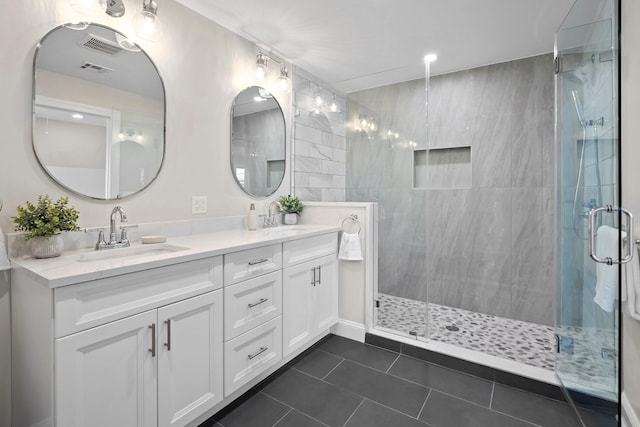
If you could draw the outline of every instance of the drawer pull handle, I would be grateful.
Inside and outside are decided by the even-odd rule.
[[[249,306],[247,307],[252,308],[261,304],[268,301],[268,298],[261,298],[258,302],[254,303],[251,303],[247,305]]]
[[[251,266],[261,264],[269,261],[269,259],[267,258],[264,258],[256,260],[250,261],[249,260],[248,265]]]
[[[164,322],[167,326],[167,341],[164,345],[166,348],[167,346],[167,351],[170,351],[171,349],[171,321],[172,320],[168,319]]]
[[[253,354],[249,354],[247,358],[251,360],[263,353],[268,350],[268,347],[261,347],[258,351]]]
[[[154,357],[156,356],[156,324],[154,323],[148,327],[151,329],[152,339],[151,345],[151,349],[149,349],[149,352],[151,352],[151,356]]]

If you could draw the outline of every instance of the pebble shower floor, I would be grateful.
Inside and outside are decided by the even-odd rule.
[[[428,317],[429,339],[450,344],[546,369],[553,370],[555,365],[555,356],[554,352],[555,342],[553,327],[520,321],[429,303]],[[427,328],[427,317],[426,303],[379,293],[380,306],[378,310],[377,326],[409,334],[425,337]],[[456,326],[459,330],[450,330],[446,327]]]

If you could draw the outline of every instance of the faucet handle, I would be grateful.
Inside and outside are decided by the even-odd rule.
[[[107,243],[105,240],[104,234],[104,230],[100,229],[98,235],[98,240],[95,246],[95,249],[98,250],[107,245]]]
[[[120,239],[119,243],[124,244],[122,245],[126,247],[130,246],[130,242],[127,235],[128,230],[131,229],[138,228],[138,224],[132,224],[130,225],[121,225],[121,232]]]

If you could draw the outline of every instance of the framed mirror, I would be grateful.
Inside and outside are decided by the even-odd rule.
[[[73,193],[97,199],[119,199],[142,191],[156,178],[163,164],[165,149],[165,88],[156,66],[142,49],[118,32],[101,24],[64,24],[54,29],[44,36],[37,47],[34,59],[33,89],[33,149],[42,168],[57,183]]]
[[[284,114],[279,104],[273,95],[262,87],[252,86],[241,91],[236,97],[233,103],[231,113],[231,168],[233,176],[240,187],[248,194],[255,197],[265,197],[274,193],[283,181],[286,164],[286,136]]]

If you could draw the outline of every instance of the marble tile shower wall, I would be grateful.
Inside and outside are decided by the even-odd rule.
[[[376,118],[380,132],[366,135],[348,126],[347,144],[347,201],[379,201],[379,290],[388,294],[541,324],[553,323],[554,268],[554,133],[553,56],[549,54],[435,77],[430,82],[429,122],[430,148],[471,146],[471,185],[460,188],[412,189],[413,149],[426,148],[424,79],[349,94],[347,123],[354,123],[361,111]],[[450,178],[443,176],[437,179],[442,183]],[[447,174],[447,168],[439,168],[440,173]]]
[[[345,165],[346,161],[345,122],[345,100],[344,95],[331,89],[326,83],[322,82],[304,70],[298,67],[294,70],[293,79],[294,124],[293,139],[294,172],[293,181],[294,194],[306,201],[345,201]],[[332,98],[334,94],[339,108],[334,112],[329,108]],[[314,99],[319,94],[325,102],[322,106],[317,106]]]

